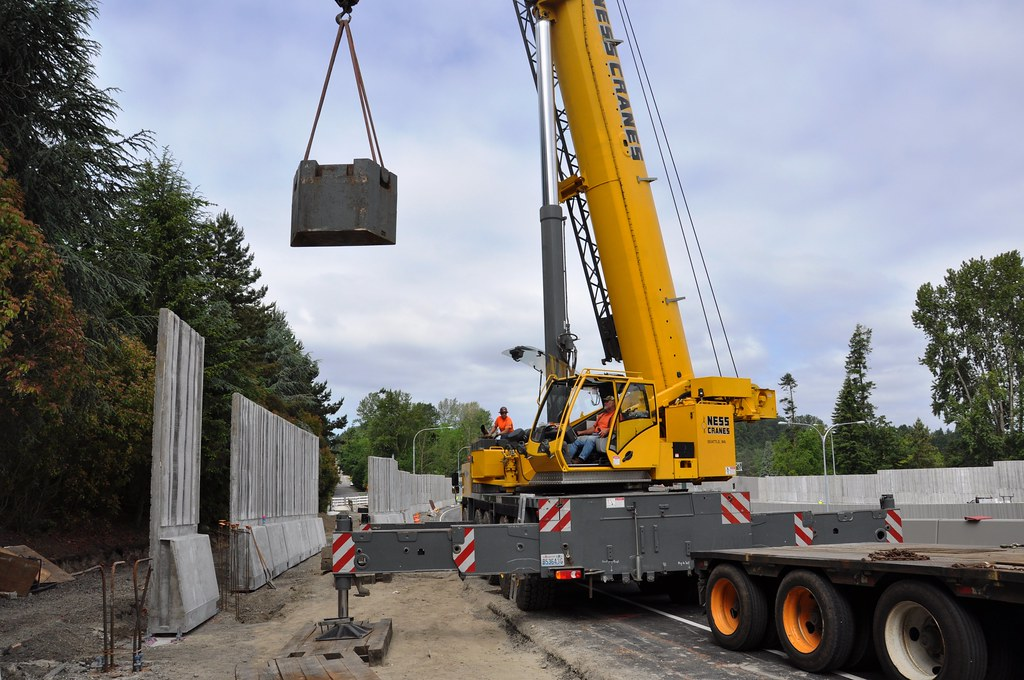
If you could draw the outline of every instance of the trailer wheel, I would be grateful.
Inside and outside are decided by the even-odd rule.
[[[931,584],[905,580],[890,585],[880,597],[874,614],[873,629],[875,644],[882,668],[890,678],[921,680],[936,678],[942,680],[983,680],[987,671],[987,654],[984,634],[976,618],[958,604],[951,595]]]
[[[866,590],[860,587],[851,602],[854,610],[855,628],[855,634],[853,647],[844,668],[848,670],[873,670],[878,668],[878,664],[872,632],[872,617],[876,600],[871,598],[871,592],[860,592]]]
[[[784,577],[779,587],[775,608],[775,620],[781,645],[793,664],[804,671],[815,673],[837,669],[846,662],[854,645],[855,625],[852,607],[846,598],[823,576],[809,570],[795,570]]]
[[[517,581],[513,588],[515,605],[522,611],[537,611],[549,608],[552,604],[554,599],[554,581],[547,579],[542,579],[536,574],[529,574],[524,576],[514,577]]]
[[[762,590],[744,570],[731,564],[720,564],[714,568],[707,582],[707,620],[717,643],[724,648],[736,651],[759,648],[768,625],[769,611],[767,598]]]

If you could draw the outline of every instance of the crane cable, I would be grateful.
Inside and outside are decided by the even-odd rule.
[[[372,160],[379,165],[384,165],[375,129],[355,48],[350,25],[351,6],[356,3],[345,4],[339,2],[345,11],[337,15],[338,30],[332,51],[311,132],[304,156],[304,161],[308,161],[311,148],[326,95],[334,64],[342,36],[348,27],[347,40],[358,94],[367,134]]]
[[[629,38],[628,42],[647,110],[655,129],[655,138],[664,170],[669,173],[669,164],[676,181],[674,186],[670,178],[668,185],[677,220],[689,261],[690,267],[719,375],[722,371],[714,336],[697,273],[692,251],[682,220],[674,187],[678,186],[697,252],[704,274],[721,331],[725,341],[729,359],[737,378],[739,373],[735,361],[724,322],[691,213],[660,112],[640,49],[625,0],[616,0]],[[666,148],[670,163],[666,163]],[[664,136],[664,150],[661,144]]]

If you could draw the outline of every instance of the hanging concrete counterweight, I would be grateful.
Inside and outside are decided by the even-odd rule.
[[[294,179],[292,209],[291,246],[333,246],[394,245],[396,241],[397,176],[370,159],[355,159],[352,164],[321,165],[314,160],[300,162]]]

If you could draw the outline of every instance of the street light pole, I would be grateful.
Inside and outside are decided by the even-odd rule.
[[[468,454],[471,447],[467,445],[460,448],[457,452],[457,471],[461,476],[461,453],[464,449]]]
[[[439,426],[437,427],[430,427],[421,429],[414,434],[412,452],[413,452],[412,465],[412,473],[416,475],[416,437],[421,433],[427,431],[447,429],[456,429],[451,426]]]
[[[827,460],[826,441],[830,433],[835,429],[841,426],[860,424],[867,424],[864,420],[837,423],[827,427],[822,431],[819,430],[816,424],[803,423],[790,420],[791,421],[779,421],[778,424],[783,425],[792,425],[810,427],[821,437],[822,448],[823,474],[825,489],[825,501],[826,509],[829,509],[830,503],[830,493],[827,466]],[[836,472],[834,454],[834,447],[833,449],[833,476]]]

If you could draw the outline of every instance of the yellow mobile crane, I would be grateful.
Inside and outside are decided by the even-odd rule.
[[[632,106],[605,0],[512,0],[537,78],[542,135],[543,200],[540,210],[544,288],[545,350],[533,358],[543,357],[547,380],[534,426],[520,437],[478,441],[463,472],[463,522],[408,526],[371,523],[371,531],[354,531],[341,516],[333,545],[336,588],[345,594],[358,574],[451,570],[497,578],[521,609],[538,609],[550,605],[555,581],[566,580],[656,582],[679,595],[696,591],[694,553],[701,550],[858,541],[889,542],[886,520],[892,507],[846,513],[752,513],[749,492],[700,491],[699,482],[728,479],[735,474],[735,422],[776,417],[774,394],[742,378],[694,377]],[[365,159],[349,167],[319,168],[314,161],[303,161],[296,176],[292,244],[390,242],[392,233],[359,220],[372,213],[390,215],[397,178]],[[594,275],[590,291],[607,360],[622,360],[625,370],[574,370],[573,337],[566,322],[563,262],[563,204],[568,207],[586,270]],[[576,465],[565,457],[580,426],[595,418],[609,401],[614,408],[597,464]],[[325,219],[338,205],[323,188],[330,182],[354,184],[359,201],[355,233],[334,233]],[[389,200],[362,200],[364,190],[374,187]],[[576,218],[589,212],[593,233],[578,227]],[[565,111],[555,103],[555,73]]]
[[[635,117],[606,3],[602,0],[538,0],[534,3],[519,3],[521,24],[526,11],[536,39],[537,75],[545,149],[544,200],[541,215],[545,254],[546,386],[536,418],[525,443],[478,441],[469,463],[468,506],[475,492],[594,481],[605,486],[726,480],[736,473],[735,422],[777,417],[774,391],[759,388],[746,378],[694,376],[672,278]],[[593,231],[593,271],[604,279],[605,317],[595,303],[607,360],[622,360],[625,371],[573,370],[571,341],[557,284],[561,276],[561,202],[585,199]],[[595,419],[608,395],[616,400],[611,432],[600,445],[597,465],[573,466],[566,455],[577,431]],[[579,167],[563,169],[561,181],[556,180],[555,148],[556,126],[560,121],[569,130]],[[552,91],[553,66],[565,111],[556,111]],[[623,472],[609,477],[608,470]]]
[[[1017,546],[973,550],[960,546],[903,546],[903,520],[890,495],[881,497],[879,509],[816,513],[809,510],[753,513],[749,492],[700,491],[699,482],[727,479],[735,474],[735,422],[776,417],[774,394],[742,378],[694,377],[631,103],[605,0],[513,0],[538,81],[545,163],[541,215],[545,297],[545,388],[537,417],[523,440],[482,440],[472,453],[464,496],[465,521],[422,525],[373,525],[370,531],[352,531],[350,518],[339,516],[332,552],[340,621],[347,621],[347,592],[360,574],[444,570],[497,578],[504,593],[525,611],[550,607],[558,581],[636,582],[681,598],[702,593],[713,639],[728,650],[758,649],[773,627],[791,664],[807,672],[825,672],[861,663],[874,644],[887,678],[984,678],[1019,676],[1019,655],[1010,641],[1024,596],[1023,555]],[[573,338],[566,320],[562,282],[562,204],[568,205],[588,276],[606,360],[623,360],[625,371],[574,370]],[[595,418],[609,396],[615,408],[599,463],[577,467],[565,458],[578,426]],[[576,218],[590,212],[593,234],[577,227]],[[554,105],[554,75],[557,71],[564,112]],[[395,178],[379,171],[380,184],[393,192]],[[343,239],[389,238],[364,232]],[[570,128],[575,154],[564,143]],[[509,350],[514,359],[529,348]]]

